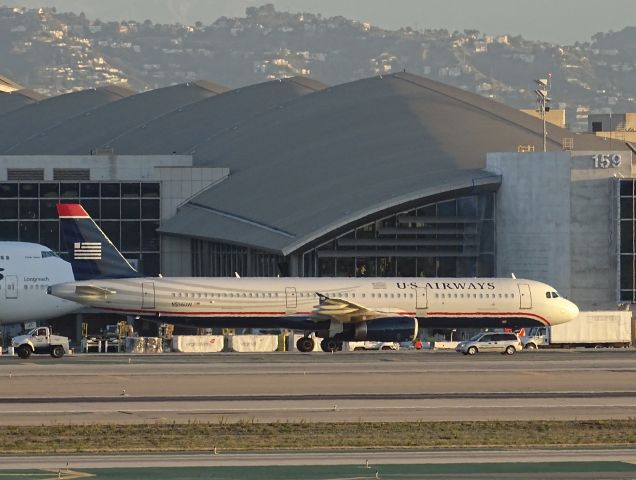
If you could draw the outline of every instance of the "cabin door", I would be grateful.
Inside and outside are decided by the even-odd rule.
[[[154,282],[142,282],[142,309],[155,309],[155,289]]]
[[[416,316],[425,316],[427,307],[428,309],[427,291],[426,287],[421,287],[423,288],[417,287],[419,288],[415,288],[416,302]]]
[[[18,299],[18,283],[16,275],[9,275],[5,277],[5,295],[6,299]]]
[[[297,293],[295,287],[285,287],[286,301],[286,307],[287,313],[292,313],[296,311],[297,305]]]
[[[530,289],[528,284],[519,284],[518,286],[520,298],[520,309],[532,309],[532,301]]]

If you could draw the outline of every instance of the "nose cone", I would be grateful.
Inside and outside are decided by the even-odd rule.
[[[562,299],[562,305],[560,309],[558,321],[552,323],[555,324],[565,323],[575,319],[579,314],[579,310],[577,306],[572,302],[566,299]]]

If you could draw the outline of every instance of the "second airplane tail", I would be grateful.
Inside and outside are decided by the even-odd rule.
[[[110,240],[93,220],[80,204],[58,204],[57,208],[62,230],[64,241],[66,245],[73,271],[76,280],[85,280],[99,278],[128,278],[141,276],[120,253]]]

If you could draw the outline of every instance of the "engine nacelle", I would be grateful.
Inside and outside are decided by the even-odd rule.
[[[416,318],[408,317],[393,317],[343,325],[343,331],[334,337],[338,340],[344,341],[367,340],[372,341],[395,342],[408,341],[412,340],[416,337],[418,330],[418,322]]]

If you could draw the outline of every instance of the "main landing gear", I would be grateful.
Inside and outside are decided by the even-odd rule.
[[[320,345],[323,352],[334,352],[342,349],[342,342],[338,342],[338,341],[332,338],[326,338],[322,340]]]
[[[303,336],[297,340],[296,346],[298,351],[303,353],[312,352],[315,346],[315,341],[313,337]],[[342,342],[338,341],[333,338],[326,338],[321,341],[320,346],[323,352],[334,352],[342,349]]]
[[[313,338],[311,337],[304,336],[297,340],[296,346],[298,351],[304,353],[311,352],[314,350],[315,342]]]

